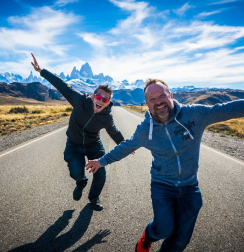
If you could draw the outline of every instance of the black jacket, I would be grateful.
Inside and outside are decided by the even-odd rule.
[[[94,107],[92,99],[89,95],[85,93],[81,93],[75,90],[61,79],[48,71],[43,69],[40,74],[56,88],[67,100],[73,107],[69,122],[69,125],[66,133],[69,139],[74,143],[78,145],[86,146],[91,144],[99,140],[99,133],[102,128],[105,128],[107,132],[114,141],[118,144],[124,140],[124,139],[120,131],[115,126],[111,112],[112,102],[105,109],[98,113],[94,113]]]

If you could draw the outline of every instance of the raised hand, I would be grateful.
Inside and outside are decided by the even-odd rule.
[[[40,67],[36,59],[33,54],[32,52],[31,54],[33,58],[34,64],[32,61],[31,64],[33,65],[34,69],[40,73],[42,69]]]
[[[99,161],[97,160],[99,159],[94,159],[96,160],[89,160],[87,164],[86,165],[86,170],[90,169],[89,173],[94,172],[92,173],[96,173],[96,171],[101,167],[102,167]]]

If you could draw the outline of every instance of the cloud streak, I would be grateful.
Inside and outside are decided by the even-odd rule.
[[[223,1],[219,1],[211,3],[210,4],[210,5],[214,5],[223,4],[235,2],[240,1],[238,0],[221,0]]]
[[[44,7],[42,8],[33,10],[32,13],[27,16],[23,17],[11,17],[8,19],[9,23],[14,27],[12,28],[0,28],[0,48],[5,49],[17,50],[15,49],[38,48],[47,49],[53,51],[59,52],[59,54],[63,54],[65,46],[58,45],[58,41],[56,41],[56,37],[64,33],[65,29],[70,25],[78,21],[78,18],[71,14],[64,15],[66,14],[56,11],[55,11],[48,7]]]
[[[56,6],[64,6],[70,3],[78,2],[80,0],[57,0],[55,3]]]
[[[187,11],[192,8],[194,8],[194,6],[190,5],[188,4],[190,3],[185,3],[181,8],[174,10],[173,10],[178,16],[182,17],[186,12]]]

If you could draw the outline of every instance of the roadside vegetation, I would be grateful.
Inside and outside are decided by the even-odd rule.
[[[219,123],[216,123],[211,125],[206,128],[206,130],[211,131],[215,133],[220,133],[222,137],[223,136],[229,135],[230,136],[235,136],[244,139],[244,118],[240,118],[236,119],[233,119]],[[132,110],[138,112],[143,113],[147,110],[147,106],[124,106],[124,107]]]
[[[128,109],[130,109],[137,112],[144,113],[146,112],[144,111],[146,111],[148,107],[145,105],[139,106],[141,105],[135,106],[137,105],[134,105],[130,106],[122,106]]]
[[[59,122],[69,117],[73,107],[66,105],[34,105],[18,106],[4,105],[0,105],[0,136],[7,135],[11,134],[11,133],[23,131],[23,130],[33,128],[37,126]]]

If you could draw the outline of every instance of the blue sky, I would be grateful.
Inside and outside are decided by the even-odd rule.
[[[159,0],[144,1],[134,0],[44,0],[7,0],[1,1],[0,16],[0,72],[7,72],[19,74],[26,78],[32,70],[30,52],[34,53],[41,67],[58,74],[62,72],[66,75],[71,73],[74,66],[79,70],[84,63],[88,62],[92,68],[94,74],[104,73],[104,75],[110,75],[114,80],[119,81],[126,79],[131,83],[138,79],[159,78],[165,81],[171,87],[190,85],[198,87],[219,87],[244,89],[244,0],[200,0],[189,1],[177,0],[173,1]]]

